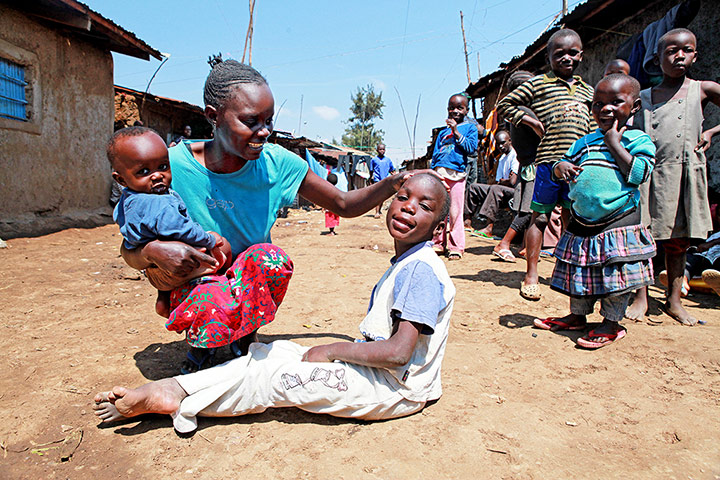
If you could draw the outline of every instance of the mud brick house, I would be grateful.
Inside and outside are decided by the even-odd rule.
[[[114,113],[113,66],[112,51],[148,60],[150,56],[161,59],[160,53],[129,32],[75,0],[0,0],[0,238],[40,234],[72,226],[89,226],[110,221],[108,203],[111,177],[104,150],[107,140],[113,131]]]

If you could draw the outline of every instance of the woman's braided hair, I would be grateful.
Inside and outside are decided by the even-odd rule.
[[[215,65],[212,69],[206,80],[204,88],[204,99],[205,105],[209,105],[217,108],[221,107],[231,95],[233,90],[239,85],[246,84],[267,85],[267,81],[257,70],[250,66],[239,62],[235,60],[225,60]]]

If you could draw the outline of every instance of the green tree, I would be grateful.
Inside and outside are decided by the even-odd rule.
[[[368,152],[373,152],[377,144],[383,142],[384,131],[380,129],[376,129],[374,123],[375,119],[382,119],[383,115],[382,110],[385,104],[382,98],[382,92],[375,92],[373,85],[370,84],[365,87],[358,87],[356,92],[350,96],[352,104],[350,110],[352,115],[346,122],[348,125],[342,138],[343,145],[355,148]]]

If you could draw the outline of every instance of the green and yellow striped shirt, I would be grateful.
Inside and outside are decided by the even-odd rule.
[[[545,134],[538,147],[536,163],[554,162],[560,159],[568,150],[576,140],[592,131],[597,127],[591,115],[591,107],[594,89],[582,80],[581,76],[574,76],[574,81],[571,85],[551,72],[533,77],[505,96],[498,104],[498,113],[515,125],[519,124],[525,113],[518,106],[530,107],[545,127]]]

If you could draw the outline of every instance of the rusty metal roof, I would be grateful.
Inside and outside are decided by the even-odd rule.
[[[468,85],[466,92],[473,98],[479,98],[485,96],[487,92],[499,88],[504,80],[505,75],[521,68],[534,72],[546,66],[545,51],[548,40],[553,33],[562,28],[570,28],[578,32],[586,43],[611,30],[611,27],[616,25],[623,20],[637,15],[663,0],[635,0],[631,1],[621,0],[588,0],[563,17],[551,28],[542,33],[534,42],[527,47],[524,53],[513,58],[509,62],[500,64],[499,70],[484,76],[477,81]]]
[[[51,24],[57,28],[64,29],[93,43],[99,44],[113,51],[149,61],[150,56],[159,60],[163,58],[160,52],[150,46],[135,35],[94,11],[84,4],[73,0],[0,0],[1,3],[47,23]]]
[[[202,107],[179,100],[147,93],[140,91],[117,85],[114,85],[115,93],[123,93],[132,95],[136,97],[142,97],[145,95],[146,102],[165,103],[201,114],[204,114],[204,110]]]

